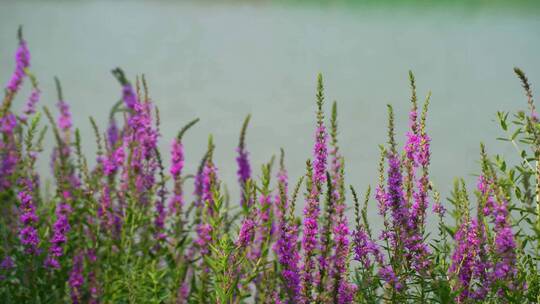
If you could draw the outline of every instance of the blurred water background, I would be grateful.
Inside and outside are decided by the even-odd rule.
[[[292,184],[304,173],[305,161],[311,155],[315,118],[315,82],[318,71],[324,74],[328,112],[332,100],[338,100],[341,148],[346,158],[347,181],[363,192],[368,184],[375,185],[377,180],[378,145],[386,142],[386,103],[394,104],[400,141],[406,132],[410,93],[407,73],[410,68],[416,75],[420,100],[432,90],[432,100],[428,121],[428,131],[432,138],[432,181],[445,197],[449,194],[453,179],[458,176],[465,177],[471,187],[475,186],[475,175],[479,170],[479,142],[485,142],[490,153],[515,154],[511,146],[495,140],[501,133],[495,120],[495,111],[525,108],[527,102],[511,68],[521,66],[534,84],[540,85],[540,9],[534,2],[444,1],[434,6],[427,1],[410,1],[404,2],[391,1],[358,3],[350,1],[330,2],[265,2],[93,1],[0,1],[0,82],[6,84],[14,65],[13,55],[16,47],[16,28],[23,24],[32,55],[32,69],[39,79],[43,93],[42,103],[52,107],[56,103],[53,76],[60,77],[76,126],[80,129],[86,154],[93,161],[96,148],[88,117],[92,114],[103,129],[107,121],[109,109],[120,97],[120,87],[109,72],[116,66],[122,67],[131,78],[144,73],[149,83],[151,96],[161,111],[161,151],[168,151],[172,139],[185,123],[198,116],[202,121],[185,136],[187,170],[193,173],[206,148],[208,135],[213,134],[217,148],[215,155],[220,177],[229,187],[233,200],[237,200],[235,150],[242,121],[247,114],[253,114],[246,141],[255,175],[260,175],[260,166],[283,147]],[[49,133],[46,152],[39,160],[39,170],[49,172],[49,151],[53,141]],[[373,199],[369,210],[374,216],[377,211]],[[19,107],[25,102],[21,94],[15,106]]]

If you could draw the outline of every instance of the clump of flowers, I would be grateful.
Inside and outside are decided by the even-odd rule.
[[[242,125],[234,160],[240,196],[231,197],[216,153],[221,152],[210,135],[205,155],[195,158],[188,154],[186,135],[199,119],[187,122],[170,142],[168,151],[161,150],[160,113],[154,105],[145,76],[131,77],[118,67],[111,72],[119,83],[118,102],[113,105],[103,129],[90,117],[97,153],[90,162],[82,149],[82,139],[57,79],[57,117],[46,107],[38,108],[42,89],[31,71],[29,49],[20,29],[13,72],[7,84],[0,109],[0,299],[7,303],[377,303],[534,303],[540,300],[540,182],[540,128],[530,84],[522,70],[515,70],[525,89],[529,110],[516,113],[511,122],[506,112],[497,113],[505,138],[519,151],[520,163],[512,165],[500,156],[489,157],[483,144],[480,149],[481,168],[475,191],[476,200],[470,198],[464,180],[457,180],[448,201],[455,206],[450,209],[437,192],[430,173],[432,139],[428,134],[427,117],[430,94],[422,106],[418,105],[415,77],[409,72],[411,95],[408,128],[403,141],[398,139],[392,106],[388,106],[388,143],[380,147],[378,181],[373,194],[368,186],[362,205],[355,188],[347,183],[345,153],[340,148],[337,103],[333,102],[328,120],[322,76],[317,77],[315,133],[311,158],[306,161],[306,170],[293,185],[282,148],[278,162],[274,156],[257,170],[250,160],[246,136],[251,117],[247,116]],[[51,156],[52,173],[36,171],[36,162],[41,161],[47,132],[51,133],[56,143]],[[30,91],[19,114],[13,108],[28,78]],[[429,228],[430,219],[438,220],[438,233]],[[378,214],[371,214],[371,199],[375,198]],[[373,221],[380,221],[382,229],[371,228]],[[47,127],[41,124],[42,112],[48,119]],[[201,159],[190,173],[192,159]],[[354,206],[354,220],[347,215]]]

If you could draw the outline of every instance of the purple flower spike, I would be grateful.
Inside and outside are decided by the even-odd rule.
[[[76,304],[81,303],[82,291],[82,287],[84,283],[83,268],[84,257],[82,253],[79,253],[74,256],[73,261],[73,265],[69,275],[68,283],[70,287],[71,291],[71,298],[73,303]]]
[[[56,220],[53,225],[52,232],[51,245],[49,248],[49,252],[45,264],[48,267],[57,269],[59,266],[58,258],[64,255],[63,249],[63,245],[67,242],[67,234],[71,228],[69,221],[69,216],[72,211],[71,206],[67,202],[70,198],[70,194],[66,192],[64,196],[64,201],[57,206],[55,214],[56,214]]]
[[[250,205],[254,202],[245,202],[246,183],[251,177],[251,169],[249,160],[248,156],[248,152],[245,145],[245,138],[247,130],[248,125],[250,120],[250,114],[245,119],[241,129],[240,138],[238,146],[236,150],[238,154],[236,160],[238,167],[237,174],[238,178],[241,188],[241,206]]]
[[[195,241],[195,243],[198,247],[201,253],[201,255],[205,255],[209,253],[208,246],[208,245],[212,239],[211,233],[212,231],[212,226],[209,224],[199,224],[196,228],[197,238]]]
[[[303,293],[306,301],[310,301],[311,287],[313,286],[315,278],[313,273],[315,269],[315,252],[318,248],[318,237],[319,229],[318,220],[320,211],[318,199],[317,187],[313,186],[311,192],[308,196],[307,203],[304,209],[304,221],[303,223],[304,227],[302,243],[302,247],[304,251],[305,258],[302,275]]]
[[[70,111],[69,106],[66,101],[60,100],[57,104],[57,106],[60,112],[60,115],[57,122],[59,127],[63,132],[68,131],[71,127],[72,126],[71,115]]]
[[[109,126],[107,130],[107,142],[109,146],[110,149],[113,149],[118,141],[120,136],[118,127],[115,119],[111,118],[109,122]]]
[[[246,202],[245,201],[245,189],[247,181],[251,175],[251,170],[249,161],[248,157],[248,153],[243,146],[237,148],[238,155],[236,159],[238,167],[237,173],[239,182],[242,190],[241,197],[241,205],[244,206]],[[252,204],[252,202],[248,202],[248,206]]]
[[[280,225],[279,236],[274,246],[274,250],[276,251],[279,263],[282,267],[282,271],[281,274],[285,282],[285,285],[291,296],[289,303],[296,303],[300,301],[300,270],[297,262],[300,260],[300,255],[297,248],[298,238],[298,234],[297,227],[291,223],[283,221]]]
[[[245,149],[237,148],[238,155],[236,159],[238,165],[238,169],[237,173],[239,181],[242,183],[244,183],[250,178],[251,174],[251,170],[248,157],[248,153]]]
[[[171,147],[172,147],[171,154],[172,159],[171,160],[172,165],[171,163],[170,173],[174,179],[178,179],[180,177],[182,170],[184,166],[184,149],[182,144],[179,140],[175,139],[172,144]]]
[[[149,204],[150,200],[149,193],[155,183],[155,173],[159,165],[156,156],[157,142],[159,135],[158,130],[154,127],[152,119],[152,104],[150,100],[140,101],[132,86],[127,80],[122,70],[118,68],[112,71],[122,85],[122,99],[128,111],[127,120],[127,125],[124,130],[123,135],[123,142],[130,151],[129,155],[131,156],[130,163],[123,168],[122,175],[122,183],[121,188],[125,191],[129,189],[130,174],[133,178],[138,200],[144,205]]]
[[[184,151],[183,144],[177,139],[175,139],[172,144],[171,157],[171,162],[170,173],[173,179],[174,185],[173,195],[170,200],[169,205],[169,212],[172,216],[172,214],[177,214],[181,210],[184,203],[183,197],[182,184],[181,176],[184,165]]]
[[[327,139],[328,135],[326,131],[326,128],[322,122],[318,126],[315,134],[316,139],[314,147],[314,159],[313,163],[314,173],[314,183],[320,187],[326,180],[326,169],[328,152],[327,149]]]
[[[251,219],[247,218],[249,219],[244,219],[241,226],[236,244],[241,247],[246,248],[250,245],[253,240],[253,238],[255,230],[255,222]]]
[[[403,185],[402,180],[401,162],[398,156],[393,154],[389,154],[388,157],[389,168],[388,171],[388,180],[387,201],[395,227],[401,227],[401,229],[404,229],[407,223],[408,214],[405,204],[402,185]]]
[[[403,289],[403,285],[398,279],[391,266],[387,265],[379,269],[379,275],[381,278],[383,280],[391,286],[397,291],[401,291]]]
[[[19,209],[19,219],[21,223],[21,227],[19,231],[19,238],[27,254],[38,254],[39,237],[37,229],[35,228],[38,222],[33,196],[33,184],[31,180],[26,179],[22,182],[24,190],[23,190],[18,193],[18,198],[20,202]]]
[[[36,109],[36,105],[39,101],[41,93],[41,92],[38,87],[34,87],[28,99],[22,114],[20,117],[22,121],[26,121],[30,115],[34,114]]]
[[[22,37],[21,33],[19,31],[19,46],[16,52],[15,57],[15,63],[16,61],[15,69],[6,87],[6,89],[14,94],[19,90],[21,86],[26,75],[25,71],[30,65],[30,55],[26,41]]]
[[[207,161],[202,173],[202,200],[208,204],[208,206],[213,206],[214,202],[213,201],[213,195],[212,191],[217,184],[217,169],[211,161]],[[210,208],[210,212],[212,212],[212,208]]]
[[[14,132],[17,122],[15,115],[11,113],[7,113],[4,117],[0,118],[0,186],[0,190],[7,189],[12,186],[12,176],[15,172],[19,158],[19,153],[17,149],[16,137]]]
[[[454,274],[458,280],[458,285],[453,289],[460,290],[458,297],[458,302],[462,302],[471,297],[471,283],[474,277],[474,265],[475,265],[479,250],[479,246],[483,245],[478,235],[478,223],[473,219],[472,221],[464,221],[457,230],[455,236],[456,246],[452,255],[452,263],[449,269],[450,273]]]

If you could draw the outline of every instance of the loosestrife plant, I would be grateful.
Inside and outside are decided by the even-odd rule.
[[[507,163],[501,155],[490,157],[484,144],[480,148],[477,185],[466,185],[462,179],[456,180],[449,201],[453,207],[448,212],[430,179],[431,141],[427,128],[430,94],[419,103],[414,75],[409,73],[411,92],[409,121],[403,147],[399,147],[392,106],[388,105],[388,141],[380,146],[379,177],[373,192],[368,186],[363,199],[345,179],[346,162],[339,145],[338,108],[334,101],[328,115],[322,75],[318,75],[312,156],[305,161],[306,171],[298,179],[290,180],[283,148],[257,171],[249,159],[248,115],[241,126],[236,158],[239,198],[230,198],[213,155],[220,152],[210,135],[206,153],[199,157],[185,154],[184,140],[199,119],[181,125],[167,152],[157,149],[161,138],[159,112],[152,100],[145,77],[129,78],[119,67],[112,72],[119,84],[119,102],[113,105],[104,129],[90,118],[98,154],[93,156],[83,154],[80,134],[71,118],[69,98],[56,78],[56,110],[39,106],[41,87],[32,72],[29,46],[19,29],[14,71],[5,87],[0,113],[0,297],[3,303],[401,303],[538,303],[540,299],[540,126],[529,81],[520,69],[515,70],[526,92],[529,110],[513,114],[498,112],[504,140],[516,148],[520,161],[516,164]],[[52,133],[56,144],[49,159],[44,158],[42,144],[47,132]],[[37,172],[36,162],[49,160],[51,173]],[[372,205],[378,209],[378,219],[369,219],[367,210]],[[186,172],[185,162],[198,162],[197,172]],[[438,222],[435,232],[425,229],[429,217]],[[382,230],[372,230],[370,221],[382,222]],[[30,95],[21,97],[21,88],[30,85]],[[13,111],[16,102],[26,103],[20,112]],[[52,178],[52,188],[42,186],[45,178]],[[193,193],[186,191],[186,183],[193,183]],[[354,209],[354,218],[348,218],[348,209]]]

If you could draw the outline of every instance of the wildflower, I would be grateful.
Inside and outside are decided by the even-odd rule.
[[[165,225],[166,216],[165,207],[163,201],[163,199],[157,199],[155,204],[156,208],[155,210],[156,212],[156,216],[154,220],[154,227],[156,231],[155,235],[155,239],[159,241],[165,239],[166,235],[164,231]],[[159,190],[160,195],[164,198],[164,190]]]
[[[114,149],[120,137],[119,130],[115,119],[112,117],[109,121],[109,126],[107,129],[107,141],[110,149]]]
[[[432,211],[437,214],[442,218],[445,215],[446,211],[445,207],[440,202],[436,202],[433,204]]]
[[[313,258],[319,245],[317,240],[319,233],[318,221],[320,212],[319,201],[320,190],[324,182],[326,182],[327,146],[326,142],[327,138],[326,128],[324,124],[324,114],[322,108],[324,101],[322,75],[319,73],[317,83],[317,126],[315,134],[315,142],[313,150],[314,157],[313,164],[309,161],[307,162],[309,182],[308,180],[308,188],[307,201],[304,210],[304,227],[302,245],[305,254],[302,277],[302,284],[304,301],[311,301],[311,288],[314,283],[314,277],[312,272],[315,270],[315,262]]]
[[[217,169],[214,165],[211,160],[208,160],[203,170],[202,179],[202,197],[203,201],[207,203],[209,207],[214,205],[213,194],[213,190],[217,182]]]
[[[326,145],[327,135],[325,126],[320,122],[315,133],[316,140],[314,148],[314,159],[313,163],[314,173],[314,180],[315,184],[320,186],[322,184],[326,181],[326,173],[327,151]]]
[[[58,260],[59,257],[63,256],[63,246],[67,241],[67,234],[71,228],[69,221],[69,216],[72,211],[71,207],[67,201],[71,199],[69,193],[66,191],[64,194],[64,201],[58,205],[55,212],[56,216],[56,220],[53,226],[52,232],[51,245],[49,249],[49,253],[46,260],[45,265],[50,268],[58,269],[60,266]]]
[[[15,130],[17,123],[15,115],[8,113],[0,118],[0,131],[1,135],[0,142],[0,190],[7,189],[12,186],[12,177],[15,172],[17,164],[19,160],[19,152],[17,151],[17,147],[15,135]]]
[[[354,244],[353,250],[354,254],[354,259],[362,264],[363,268],[367,269],[371,268],[374,262],[383,263],[383,257],[379,247],[369,236],[365,230],[360,227],[358,230],[354,232],[353,236]]]
[[[41,93],[41,92],[38,87],[34,86],[23,110],[23,114],[20,117],[22,121],[26,121],[29,116],[35,113],[36,109],[36,105],[39,101]]]
[[[354,303],[354,296],[357,291],[358,287],[354,284],[350,283],[346,281],[344,281],[339,285],[338,294],[338,299],[337,303],[340,304]]]
[[[514,288],[513,283],[517,275],[516,260],[516,245],[511,227],[509,221],[509,213],[506,200],[504,198],[500,198],[494,207],[491,216],[492,221],[494,225],[494,231],[495,237],[494,242],[495,252],[497,259],[494,264],[493,275],[494,280],[505,283],[508,287],[512,289]]]
[[[457,286],[453,289],[460,290],[458,297],[458,302],[461,302],[470,297],[471,293],[470,290],[474,272],[473,271],[476,257],[478,253],[478,248],[481,244],[477,234],[478,224],[475,220],[471,220],[470,222],[466,221],[461,224],[455,234],[456,246],[453,254],[452,255],[452,263],[449,270],[452,273],[457,277]]]
[[[195,203],[199,208],[202,204],[203,188],[203,180],[204,176],[203,173],[204,167],[206,160],[203,159],[203,161],[201,164],[201,168],[200,168],[195,176],[194,181],[194,194],[196,198]]]
[[[11,256],[7,255],[1,260],[0,265],[0,281],[2,281],[6,279],[6,277],[5,273],[9,272],[10,270],[14,269],[15,265],[15,264]]]
[[[244,121],[241,131],[240,137],[239,144],[236,150],[238,154],[236,160],[238,167],[237,175],[242,191],[241,203],[242,207],[246,202],[244,202],[245,198],[245,194],[246,188],[245,190],[247,180],[251,178],[251,170],[249,161],[248,157],[248,153],[245,146],[245,136],[250,118],[249,114]],[[249,206],[252,202],[248,202]]]
[[[249,219],[244,219],[241,226],[236,244],[241,247],[246,247],[250,244],[253,239],[254,232],[255,226],[255,222],[251,219],[247,218]]]
[[[250,259],[255,260],[259,259],[261,255],[261,250],[264,243],[267,238],[271,238],[273,234],[273,223],[270,221],[271,217],[271,196],[268,194],[262,194],[259,199],[259,209],[255,211],[257,212],[257,217],[260,221],[256,233],[255,246],[252,250],[249,255]]]
[[[328,152],[327,149],[327,139],[328,135],[324,123],[324,114],[322,107],[324,102],[323,87],[322,75],[320,73],[318,76],[317,93],[316,95],[317,99],[317,127],[315,133],[315,142],[313,150],[314,157],[313,164],[313,180],[315,185],[320,188],[326,180],[326,169]]]
[[[379,269],[379,275],[381,278],[383,280],[391,286],[397,291],[401,291],[403,289],[403,285],[398,279],[392,268],[388,265],[385,266]]]
[[[38,254],[39,237],[36,227],[38,220],[36,209],[33,197],[33,182],[28,179],[23,179],[22,184],[23,189],[18,194],[18,198],[20,202],[19,209],[19,218],[21,225],[19,232],[19,238],[27,254]]]
[[[276,210],[275,210],[278,223],[282,223],[285,219],[285,213],[288,207],[288,176],[287,171],[284,164],[284,153],[282,148],[281,153],[280,168],[277,173],[277,180],[278,186],[277,192],[275,196],[275,202]]]
[[[406,207],[404,203],[402,186],[402,182],[401,163],[399,158],[394,154],[389,154],[388,157],[389,168],[388,171],[388,180],[387,201],[389,206],[391,210],[391,214],[393,219],[394,227],[403,230],[407,222],[408,215]]]
[[[251,172],[251,171],[248,158],[248,153],[245,149],[241,148],[237,148],[238,155],[236,159],[238,166],[238,170],[237,172],[239,180],[243,183],[244,183],[250,178]]]
[[[125,159],[125,149],[124,145],[119,145],[113,150],[110,156],[104,157],[100,159],[100,161],[103,167],[103,171],[105,176],[112,176],[117,172],[119,168],[123,163]]]
[[[68,284],[70,288],[72,302],[75,304],[81,303],[82,291],[81,289],[84,283],[83,268],[83,254],[79,252],[74,256],[72,268],[69,274]]]
[[[15,264],[11,256],[5,256],[3,260],[0,263],[0,268],[6,270],[7,270],[11,269],[15,267]]]
[[[347,266],[349,250],[349,230],[346,221],[339,221],[341,222],[334,227],[334,234],[336,237],[335,244],[336,248],[336,252],[333,260],[334,264],[333,275],[336,281],[338,292],[338,303],[352,303],[352,296],[353,292],[351,283],[349,283],[346,275],[348,267]]]
[[[68,103],[63,100],[59,100],[57,104],[57,108],[58,107],[60,111],[60,115],[58,119],[57,123],[59,127],[62,131],[67,131],[71,128],[72,124],[71,115]]]
[[[281,274],[284,280],[286,289],[287,289],[290,295],[290,301],[287,303],[295,303],[300,300],[299,296],[300,290],[300,270],[298,264],[300,257],[297,246],[298,238],[298,232],[295,224],[283,221],[280,225],[279,236],[274,246],[274,250],[276,251],[279,263],[282,267]]]
[[[172,158],[172,165],[171,163],[170,173],[174,179],[177,179],[180,175],[184,166],[184,149],[182,144],[179,140],[175,139],[172,144],[172,148],[171,152]]]
[[[26,41],[22,38],[22,29],[19,29],[19,46],[16,52],[15,57],[15,63],[16,61],[15,69],[6,87],[7,90],[13,94],[17,92],[20,88],[23,81],[26,75],[25,71],[30,65],[30,54],[27,45]]]
[[[207,224],[201,224],[197,225],[196,230],[197,238],[195,241],[195,243],[198,247],[201,253],[201,255],[205,255],[209,253],[208,246],[208,245],[212,239],[211,233],[212,231],[212,227],[211,225],[206,223]]]
[[[319,212],[318,191],[316,185],[311,185],[308,190],[306,205],[304,209],[304,219],[303,224],[304,228],[302,242],[302,247],[304,251],[304,262],[302,274],[303,294],[305,301],[311,301],[311,288],[314,282],[313,272],[315,269],[315,262],[313,258],[315,256],[315,252],[318,248],[318,224]],[[311,177],[311,164],[308,160],[307,167],[308,165],[308,177]]]
[[[159,135],[156,129],[152,125],[151,107],[151,102],[148,100],[140,102],[131,85],[127,80],[121,69],[114,69],[113,73],[122,85],[122,99],[129,112],[127,119],[127,127],[124,136],[124,140],[126,144],[130,149],[131,161],[127,168],[125,168],[122,176],[123,182],[122,188],[126,190],[129,188],[129,181],[133,179],[138,194],[140,195],[139,200],[144,204],[148,203],[148,192],[154,184],[155,180],[155,172],[158,166],[156,158],[157,139]]]
[[[174,185],[173,195],[171,198],[169,205],[169,212],[172,214],[176,214],[178,210],[181,210],[183,204],[182,185],[181,175],[184,165],[184,149],[182,143],[177,139],[175,139],[172,144],[171,157],[171,162],[170,173],[173,179]]]

